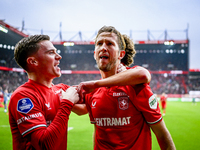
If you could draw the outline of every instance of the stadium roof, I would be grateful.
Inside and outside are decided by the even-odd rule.
[[[181,40],[176,40],[170,39],[172,40],[167,39],[163,40],[148,40],[134,41],[135,44],[163,44],[167,43],[169,44],[173,42],[174,43],[180,44],[181,43],[189,43],[188,37],[187,39]],[[24,33],[21,31],[20,31],[16,28],[15,28],[12,26],[6,23],[2,20],[0,20],[0,31],[7,32],[7,28],[8,29],[24,37],[28,37],[29,35]],[[94,41],[82,40],[76,41],[70,40],[66,40],[68,41],[52,41],[53,44],[58,45],[62,45],[67,42],[72,42],[74,44],[78,45],[82,45],[86,44],[86,45],[90,44],[94,44]],[[150,31],[148,30],[149,35],[148,36],[150,35]],[[79,32],[80,37],[81,36],[81,32]],[[82,39],[82,37],[79,38]],[[150,39],[149,37],[148,39]]]

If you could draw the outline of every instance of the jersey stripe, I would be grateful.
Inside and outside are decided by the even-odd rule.
[[[40,124],[42,125],[38,125],[31,128],[23,132],[22,135],[23,135],[32,130],[39,127],[46,127],[46,125],[44,124]]]
[[[146,122],[149,124],[154,124],[158,122],[162,119],[162,115],[157,121],[153,122]]]

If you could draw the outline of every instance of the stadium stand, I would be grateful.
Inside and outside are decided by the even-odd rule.
[[[195,71],[196,75],[189,71],[189,40],[170,40],[168,41],[139,41],[135,42],[135,47],[137,52],[136,56],[134,60],[134,65],[138,65],[142,66],[146,68],[151,72],[152,76],[152,80],[150,85],[154,93],[159,94],[165,92],[168,94],[187,94],[191,91],[200,90],[200,71]],[[60,66],[62,70],[62,76],[54,80],[55,84],[61,82],[70,85],[76,85],[83,81],[100,79],[100,75],[93,56],[94,42],[66,42],[60,41],[62,42],[54,42],[55,46],[62,57],[61,61]],[[20,85],[27,81],[27,76],[25,72],[17,65],[14,59],[13,53],[14,47],[17,42],[24,37],[28,36],[2,21],[0,21],[0,86],[4,89],[8,89],[10,93],[13,91]]]

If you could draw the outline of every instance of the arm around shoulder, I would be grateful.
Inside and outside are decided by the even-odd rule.
[[[142,67],[137,66],[137,67],[130,69],[127,70],[119,73],[107,78],[101,80],[97,80],[95,84],[96,84],[96,87],[108,86],[116,86],[133,85],[131,86],[139,84],[148,83],[151,81],[151,76],[150,72],[146,69]]]
[[[138,75],[139,82],[144,83],[149,83],[151,80],[151,75],[149,71],[145,68],[140,66],[138,66],[132,69],[128,69],[131,71],[133,71],[133,75],[134,73],[137,78]]]

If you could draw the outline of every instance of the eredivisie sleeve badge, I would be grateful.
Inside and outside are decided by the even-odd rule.
[[[27,114],[33,107],[34,106],[32,102],[29,98],[22,98],[24,99],[20,99],[18,102],[17,107],[17,111],[19,111],[19,112]]]

